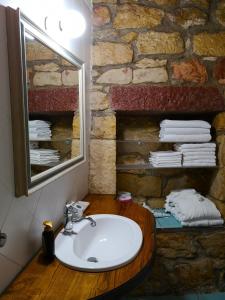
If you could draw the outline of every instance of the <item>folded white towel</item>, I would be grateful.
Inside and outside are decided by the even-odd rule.
[[[192,227],[205,226],[216,226],[221,225],[225,222],[224,221],[221,217],[220,219],[210,220],[201,220],[189,222],[182,222],[180,223],[184,226]]]
[[[194,191],[194,192],[190,190],[186,192],[182,191],[174,192],[167,196],[166,203],[165,207],[167,211],[171,211],[177,219],[182,222],[190,222],[202,220],[207,220],[211,219],[213,220],[222,218],[220,213],[213,202],[207,198]]]
[[[211,140],[211,135],[209,134],[203,134],[197,135],[199,134],[193,135],[175,135],[177,134],[171,135],[173,134],[169,135],[170,134],[166,135],[160,135],[160,141],[163,142],[198,142],[207,142]]]
[[[175,151],[156,151],[154,152],[150,152],[151,156],[164,157],[178,156],[180,157],[182,155],[181,152]]]
[[[183,150],[187,149],[193,149],[193,150],[197,148],[197,149],[201,149],[202,151],[205,147],[207,149],[211,148],[210,149],[212,148],[214,149],[216,148],[216,144],[214,143],[196,143],[192,144],[177,144],[176,143],[175,148],[183,151]],[[192,150],[188,150],[190,151]]]
[[[176,128],[168,127],[170,128],[164,127],[160,129],[160,134],[182,134],[186,135],[199,134],[210,134],[210,129],[206,128]]]
[[[181,163],[169,163],[159,164],[155,164],[151,163],[151,166],[157,168],[168,168],[181,167]]]
[[[182,127],[195,128],[211,128],[211,126],[208,122],[200,120],[187,120],[189,121],[183,120],[171,120],[165,119],[160,123],[160,127],[179,127],[184,128]]]
[[[189,160],[202,159],[216,159],[216,155],[213,153],[208,154],[208,153],[206,154],[184,154],[183,157],[184,160],[189,159]]]
[[[198,167],[202,166],[203,168],[203,166],[207,167],[211,167],[216,166],[216,162],[211,162],[213,163],[209,162],[201,162],[203,163],[199,162],[183,162],[183,166],[185,167],[189,167],[194,166],[192,167],[197,166],[195,167],[200,166]]]

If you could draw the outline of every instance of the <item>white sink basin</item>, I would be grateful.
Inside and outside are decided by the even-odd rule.
[[[79,223],[74,224],[73,230],[78,234],[67,236],[60,232],[56,238],[55,243],[55,255],[61,262],[70,267],[79,270],[96,272],[114,269],[126,264],[130,262],[138,253],[141,247],[143,238],[141,229],[137,223],[128,218],[117,215],[106,214],[90,215],[96,222],[96,226],[92,227],[89,221],[84,220]]]

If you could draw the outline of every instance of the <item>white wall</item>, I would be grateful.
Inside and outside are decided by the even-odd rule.
[[[81,199],[88,193],[88,161],[82,164],[53,182],[45,186],[28,197],[14,198],[14,191],[12,139],[11,128],[10,99],[9,90],[7,55],[7,45],[4,13],[0,12],[0,229],[8,235],[8,239],[5,247],[0,248],[0,291],[1,293],[16,275],[31,258],[39,248],[41,244],[42,221],[46,219],[52,220],[56,226],[60,224],[63,213],[63,209],[65,202],[72,199],[77,200]],[[20,7],[23,12],[32,20],[43,28],[43,23],[44,17],[59,10],[59,14],[69,8],[79,10],[85,17],[88,22],[90,22],[90,11],[83,0],[59,0],[55,1],[49,0],[0,0],[0,5],[6,6],[10,6],[14,8]],[[88,27],[85,33],[81,38],[70,40],[57,40],[61,44],[75,55],[87,63],[86,81],[88,87],[89,83],[90,40],[91,36],[90,29],[90,24],[88,23]],[[89,112],[86,108],[87,118],[89,120]]]

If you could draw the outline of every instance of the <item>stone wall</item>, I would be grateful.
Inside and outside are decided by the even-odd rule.
[[[218,207],[225,219],[225,113],[215,114],[224,110],[225,78],[225,1],[197,0],[93,0],[94,5],[93,20],[94,27],[92,55],[92,75],[91,108],[92,114],[90,150],[90,193],[99,193],[114,194],[118,189],[132,191],[135,201],[140,202],[146,201],[153,207],[163,207],[165,197],[172,189],[193,187],[203,194],[208,194]],[[147,296],[153,294],[162,294],[195,292],[225,291],[224,281],[225,275],[224,229],[213,229],[202,231],[157,232],[157,250],[155,262],[150,277],[133,293],[138,296]],[[159,171],[143,170],[129,170],[116,172],[116,163],[121,164],[144,163],[149,150],[172,149],[170,144],[159,145],[158,137],[160,117],[172,115],[164,113],[199,112],[214,112],[211,116],[204,114],[197,116],[210,121],[213,125],[213,135],[218,145],[218,170],[163,170]],[[144,116],[122,115],[118,111],[144,111],[152,112],[164,112],[163,116],[148,114]],[[145,140],[153,141],[149,143],[135,143],[131,140]],[[129,140],[129,143],[116,143],[116,138],[120,140]]]
[[[150,174],[145,178],[141,172],[128,172],[123,176],[120,171],[116,179],[116,160],[142,159],[139,153],[129,153],[128,157],[116,157],[116,135],[116,111],[121,110],[125,111],[140,110],[172,112],[222,111],[224,107],[225,61],[225,21],[224,16],[225,6],[222,1],[160,0],[129,0],[94,0],[93,22],[94,26],[92,56],[93,69],[92,74],[92,86],[91,107],[92,113],[90,155],[90,193],[116,193],[116,189],[131,189],[136,194],[133,185],[137,182],[136,190],[140,191],[142,196],[150,198],[161,198],[174,187],[200,186],[198,191],[202,191],[202,187],[207,186],[207,190],[203,188],[204,193],[209,192],[209,184],[204,185],[211,180],[211,174],[199,183],[194,179],[204,177],[204,172],[178,172],[165,176]],[[142,188],[151,185],[155,187],[153,192],[148,188]],[[149,122],[154,123],[156,119],[149,117]],[[141,131],[141,125],[136,125],[137,131]],[[154,125],[153,130],[158,126]]]
[[[138,296],[142,296],[170,294],[185,294],[197,292],[202,293],[217,291],[225,291],[225,244],[224,240],[225,230],[221,229],[216,231],[208,230],[203,231],[199,230],[183,232],[169,232],[157,233],[157,248],[156,257],[149,276],[138,288],[132,291],[132,295]]]

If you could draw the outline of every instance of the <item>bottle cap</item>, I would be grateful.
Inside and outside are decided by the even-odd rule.
[[[47,220],[43,222],[43,224],[46,230],[51,230],[53,226],[53,225],[52,221]]]

